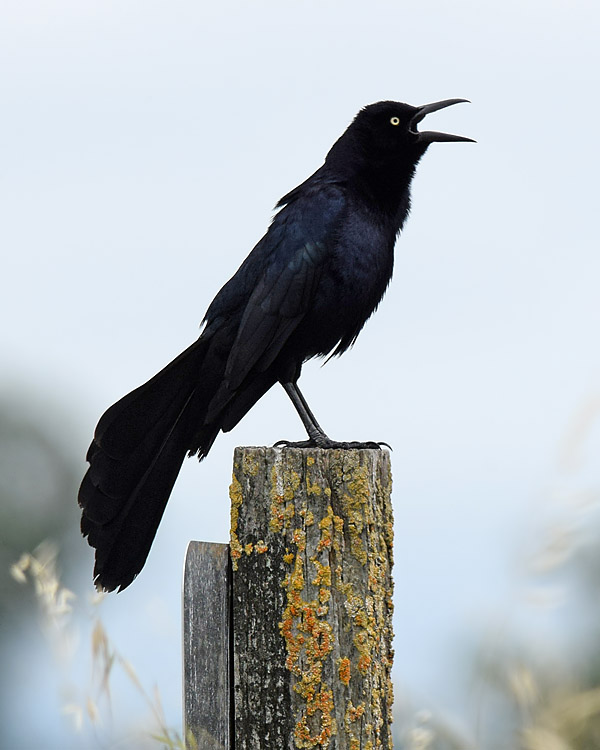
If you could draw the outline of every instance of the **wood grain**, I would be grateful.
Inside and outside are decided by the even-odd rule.
[[[229,554],[229,545],[191,541],[188,546],[185,563],[183,601],[183,671],[184,693],[184,731],[188,748],[202,750],[230,750],[232,733],[231,688],[231,663],[230,598],[231,584]]]
[[[392,582],[391,575],[393,534],[390,455],[384,450],[346,450],[239,448],[235,450],[233,478],[230,493],[232,503],[231,552],[233,567],[233,651],[236,750],[275,750],[303,748],[329,748],[333,750],[391,750]]]

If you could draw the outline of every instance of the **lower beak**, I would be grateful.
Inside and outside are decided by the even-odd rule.
[[[457,135],[433,131],[416,131],[416,125],[423,120],[426,115],[432,112],[460,103],[468,102],[468,100],[462,99],[449,99],[424,105],[418,108],[417,112],[411,121],[410,126],[411,131],[417,135],[417,142],[421,143],[444,142],[476,142],[472,139]]]

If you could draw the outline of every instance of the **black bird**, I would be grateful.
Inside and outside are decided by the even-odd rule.
[[[378,447],[376,443],[339,443],[328,438],[317,422],[297,385],[303,363],[314,356],[339,355],[353,345],[363,325],[379,304],[392,276],[394,244],[410,208],[410,186],[416,166],[432,141],[471,141],[461,136],[416,129],[427,114],[466,100],[450,99],[418,107],[388,100],[364,107],[328,153],[322,167],[278,202],[278,210],[267,232],[208,307],[201,337],[154,377],[110,407],[100,419],[86,458],[90,464],[79,491],[82,533],[96,550],[94,576],[97,587],[109,591],[127,588],[144,565],[167,502],[186,454],[206,457],[219,431],[229,432],[274,384],[280,382],[297,410],[309,436],[307,442],[283,444],[327,448]]]

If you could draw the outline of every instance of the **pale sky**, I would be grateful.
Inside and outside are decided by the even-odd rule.
[[[28,389],[51,398],[73,413],[79,432],[72,454],[83,457],[97,419],[109,404],[148,378],[193,340],[207,305],[265,231],[277,199],[313,172],[361,105],[391,98],[415,104],[459,96],[472,101],[431,116],[431,127],[474,137],[478,144],[434,144],[423,159],[413,186],[413,209],[397,248],[395,276],[386,298],[350,353],[324,367],[309,362],[300,383],[320,422],[334,439],[380,439],[392,444],[396,522],[396,682],[420,707],[457,708],[453,676],[457,646],[515,608],[516,564],[561,509],[548,502],[550,490],[599,484],[599,471],[588,462],[576,476],[561,474],[558,458],[561,441],[578,413],[600,390],[598,218],[599,5],[590,1],[390,2],[184,2],[4,1],[0,10],[1,196],[2,294],[0,298],[0,387],[8,393]],[[105,624],[146,685],[159,684],[170,725],[180,725],[179,586],[185,545],[189,539],[228,541],[228,487],[234,446],[303,437],[301,425],[281,388],[272,390],[233,433],[219,438],[205,463],[186,462],[145,569],[130,589],[103,604]],[[15,717],[33,701],[54,710],[52,667],[41,662],[39,685],[15,699]],[[45,723],[57,731],[55,748],[82,747],[58,732],[60,717]],[[36,727],[21,723],[23,749],[36,741]],[[114,706],[114,724],[145,714]]]

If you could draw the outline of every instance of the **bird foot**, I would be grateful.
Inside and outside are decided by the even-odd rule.
[[[356,441],[336,441],[325,436],[315,439],[310,439],[302,441],[294,442],[286,440],[281,440],[275,443],[273,447],[298,448],[310,448],[333,449],[351,450],[362,449],[380,449],[384,446],[392,450],[391,446],[384,442],[380,442],[368,441],[364,442]]]

